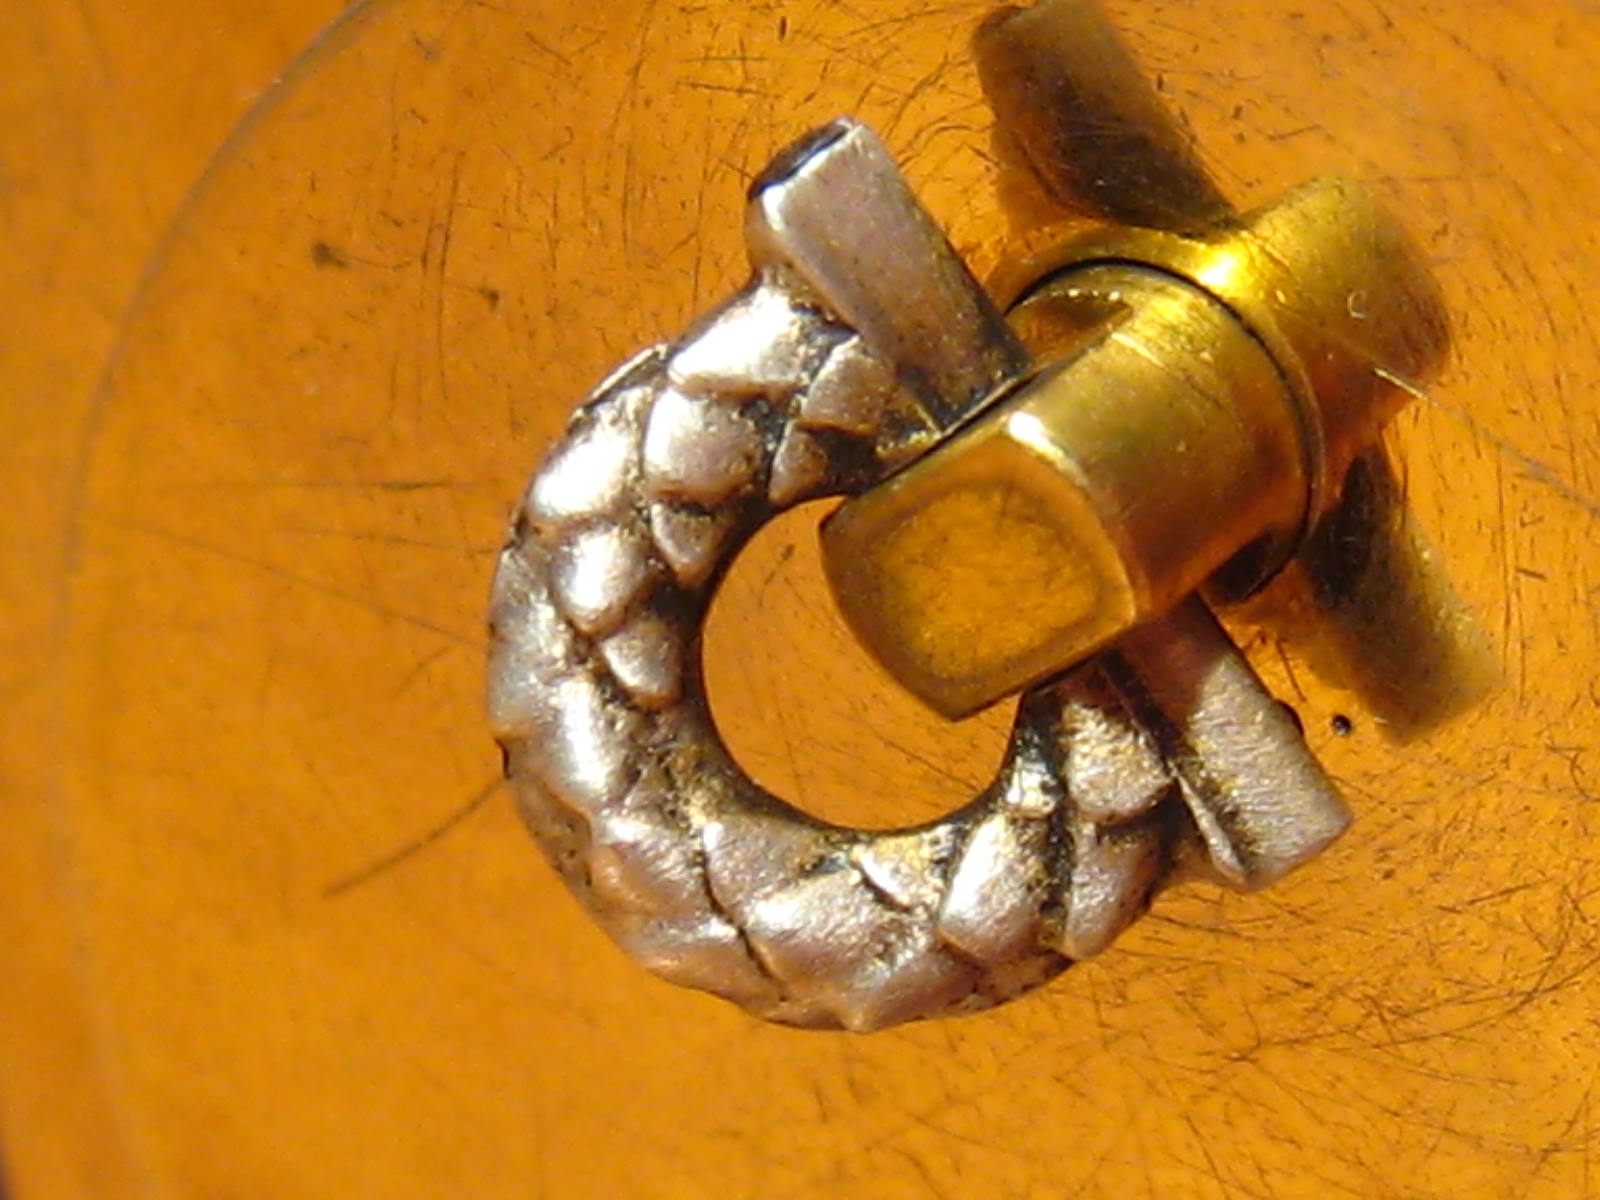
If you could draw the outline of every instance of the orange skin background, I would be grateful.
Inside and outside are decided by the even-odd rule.
[[[742,181],[795,133],[846,110],[878,127],[955,243],[983,272],[1006,253],[987,119],[963,42],[984,5],[393,0],[346,16],[274,91],[273,81],[339,12],[332,2],[38,0],[0,17],[0,385],[4,388],[0,542],[0,1141],[17,1197],[512,1197],[1576,1197],[1600,1195],[1593,1088],[1600,1047],[1600,549],[1600,350],[1588,290],[1600,273],[1600,10],[1583,3],[1108,3],[1235,201],[1255,205],[1314,173],[1372,181],[1428,250],[1456,320],[1456,360],[1390,432],[1414,515],[1496,651],[1500,690],[1452,723],[1401,746],[1294,647],[1257,635],[1247,647],[1351,797],[1358,824],[1325,858],[1266,895],[1179,890],[1106,955],[1002,1012],[856,1039],[760,1027],[721,1003],[650,980],[603,940],[549,873],[510,809],[481,714],[482,599],[510,500],[572,403],[624,354],[675,331],[739,280]],[[1005,713],[947,727],[895,691],[849,642],[820,582],[809,508],[770,529],[736,566],[712,619],[707,664],[713,699],[738,756],[768,786],[824,817],[878,824],[925,818],[970,796],[999,759]],[[218,147],[263,94],[270,98],[185,203]]]

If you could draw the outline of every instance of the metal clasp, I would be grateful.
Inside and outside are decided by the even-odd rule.
[[[825,561],[838,602],[859,638],[902,685],[947,717],[961,717],[1079,662],[1199,588],[1223,602],[1247,597],[1282,568],[1331,505],[1348,467],[1442,361],[1449,341],[1442,300],[1423,260],[1401,227],[1363,186],[1338,178],[1313,181],[1248,216],[1229,211],[1129,55],[1084,5],[1058,2],[1001,14],[976,39],[986,85],[1001,121],[1057,200],[1097,219],[1022,254],[992,286],[1037,365],[968,426],[898,475],[844,506],[824,527]]]
[[[980,67],[1008,149],[1078,220],[1034,234],[990,299],[916,200],[883,144],[862,125],[841,119],[798,141],[754,182],[746,214],[750,281],[678,338],[647,350],[595,388],[545,457],[518,508],[497,571],[490,614],[489,709],[517,801],[551,860],[618,943],[663,977],[720,994],[772,1021],[863,1030],[1002,1003],[1107,947],[1165,885],[1201,874],[1243,890],[1266,886],[1317,855],[1345,829],[1350,815],[1298,728],[1193,591],[1245,595],[1290,558],[1331,501],[1330,485],[1444,351],[1444,324],[1430,280],[1395,225],[1353,184],[1311,184],[1255,216],[1234,216],[1093,4],[1048,0],[1028,11],[1004,10],[979,33]],[[716,729],[697,662],[708,608],[725,568],[763,524],[794,504],[830,494],[854,495],[824,528],[829,573],[853,625],[904,684],[946,713],[964,713],[1025,686],[1005,762],[991,783],[960,809],[913,829],[867,830],[819,822],[765,791],[732,760]]]

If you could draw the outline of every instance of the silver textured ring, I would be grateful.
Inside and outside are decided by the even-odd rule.
[[[800,1026],[863,1029],[988,1007],[1020,994],[1107,945],[1165,883],[1199,870],[1241,887],[1259,886],[1315,854],[1343,829],[1348,816],[1294,727],[1197,601],[1127,637],[1116,649],[1023,696],[1003,767],[990,787],[958,812],[916,829],[865,832],[816,821],[763,790],[732,761],[713,725],[699,662],[702,623],[721,575],[755,530],[788,506],[821,496],[862,491],[926,450],[1028,367],[1027,357],[867,128],[841,120],[789,149],[753,186],[747,233],[755,275],[747,287],[676,342],[647,350],[603,383],[578,410],[527,488],[493,583],[489,707],[512,787],[528,824],[564,878],[618,943],[661,977],[728,997],[760,1017]],[[1225,718],[1244,694],[1263,716],[1247,731]]]

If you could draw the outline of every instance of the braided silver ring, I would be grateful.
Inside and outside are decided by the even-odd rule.
[[[842,120],[790,149],[753,187],[748,232],[755,274],[746,288],[675,343],[647,350],[598,387],[548,453],[519,507],[493,583],[489,706],[510,781],[527,822],[564,878],[618,943],[663,978],[719,994],[774,1022],[858,1030],[987,1007],[1020,994],[1107,945],[1183,867],[1197,867],[1243,887],[1263,883],[1317,852],[1347,820],[1286,715],[1279,726],[1250,730],[1252,764],[1275,755],[1273,787],[1295,780],[1301,805],[1292,821],[1271,816],[1282,799],[1240,776],[1219,779],[1214,745],[1201,772],[1185,747],[1234,735],[1206,718],[1212,700],[1261,686],[1198,604],[1023,698],[1004,764],[992,785],[963,809],[923,827],[879,832],[836,827],[808,817],[762,789],[733,762],[713,726],[699,663],[701,627],[721,574],[762,523],[800,501],[867,488],[933,444],[1027,366],[1027,358],[867,129]],[[1157,659],[1188,679],[1181,702],[1144,663]]]

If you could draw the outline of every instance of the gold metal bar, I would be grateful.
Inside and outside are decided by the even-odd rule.
[[[1268,535],[1280,543],[1298,530],[1306,490],[1297,417],[1272,358],[1223,305],[1187,283],[1153,269],[1108,264],[1072,276],[1081,294],[1123,306],[1078,352],[1045,368],[971,426],[836,514],[824,528],[825,559],[835,593],[858,636],[905,686],[945,715],[963,716],[1103,648],[1134,624],[1170,609],[1247,544]],[[1075,301],[1076,292],[1049,290],[1029,302],[1035,310]]]
[[[1098,4],[1085,0],[1044,0],[1030,8],[1002,7],[986,20],[973,38],[982,86],[996,115],[998,128],[1055,201],[1070,210],[1120,223],[1183,231],[1209,226],[1229,217],[1233,210],[1207,173],[1188,133],[1159,96],[1127,45]]]

